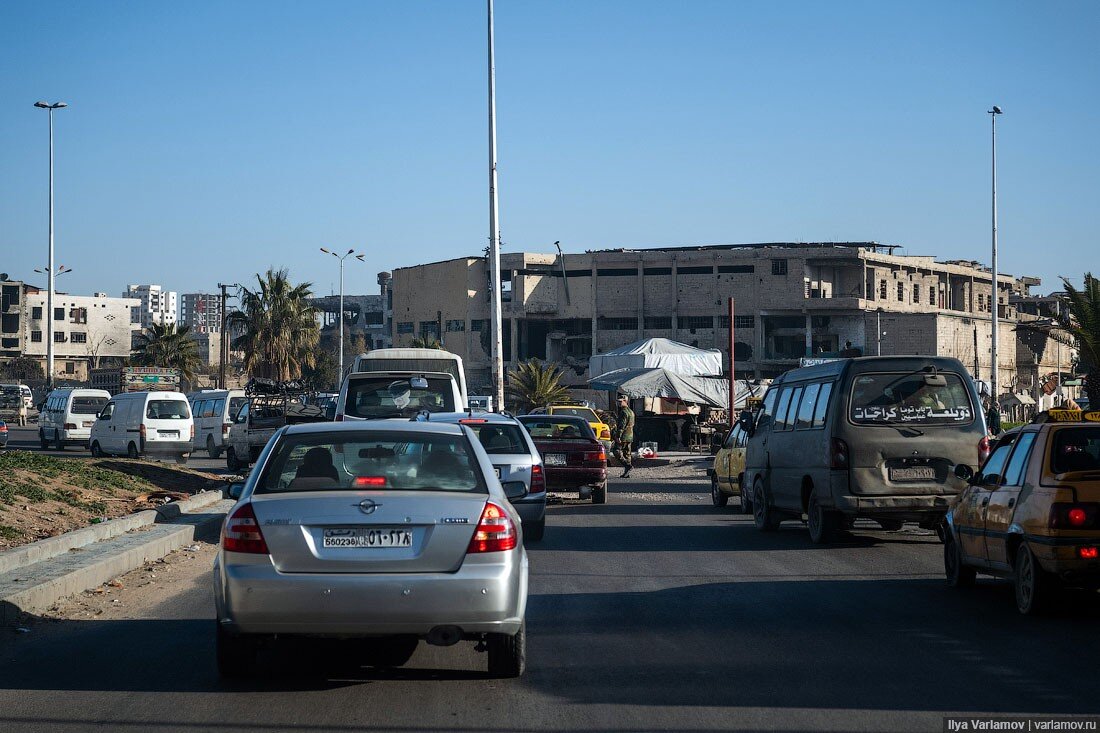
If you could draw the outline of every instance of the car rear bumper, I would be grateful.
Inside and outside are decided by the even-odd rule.
[[[153,455],[179,455],[188,454],[193,451],[193,441],[170,441],[156,440],[150,441],[143,441],[142,448],[142,453]]]
[[[1027,540],[1028,544],[1042,568],[1069,584],[1090,587],[1100,587],[1100,559],[1083,559],[1078,556],[1078,547],[1100,547],[1100,538],[1072,538],[1060,537],[1056,540],[1057,544],[1043,544],[1041,539],[1030,537]]]
[[[843,495],[835,497],[835,508],[845,514],[856,516],[886,516],[917,521],[943,515],[948,511],[954,497],[950,495],[898,495],[862,496]]]
[[[278,573],[267,556],[245,556],[243,564],[234,561],[240,554],[220,553],[215,566],[215,597],[219,622],[231,633],[268,634],[365,635],[412,634],[424,636],[437,626],[458,626],[464,634],[499,633],[514,634],[519,630],[525,611],[527,592],[527,563],[525,555],[509,553],[497,558],[470,556],[456,573],[390,574],[344,574]]]
[[[607,467],[601,468],[579,467],[544,467],[548,489],[574,489],[579,487],[602,484],[607,478]]]
[[[520,499],[510,502],[520,516],[521,520],[524,524],[541,521],[545,518],[546,504],[546,493],[540,493],[535,497]]]

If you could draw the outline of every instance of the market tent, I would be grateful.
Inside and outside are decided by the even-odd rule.
[[[593,389],[616,391],[632,398],[650,397],[673,398],[686,402],[700,404],[723,409],[728,408],[729,391],[728,380],[676,374],[664,368],[627,368],[612,371],[590,379],[589,384]],[[742,380],[736,380],[736,407],[743,407],[747,398],[753,396],[762,396],[766,389],[765,385],[754,385]]]
[[[615,370],[630,368],[663,368],[675,374],[691,376],[698,375],[722,375],[722,356],[720,351],[715,349],[702,349],[664,338],[649,338],[629,344],[589,358],[589,376],[602,375]]]

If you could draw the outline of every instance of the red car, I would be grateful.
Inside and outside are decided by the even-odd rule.
[[[607,457],[605,448],[597,439],[588,422],[584,418],[561,415],[527,415],[518,418],[530,434],[542,458],[548,490],[579,490],[583,498],[589,493],[594,504],[607,503]]]

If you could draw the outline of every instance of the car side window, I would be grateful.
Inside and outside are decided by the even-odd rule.
[[[99,419],[109,420],[111,419],[115,409],[115,403],[109,402],[103,409],[99,416]]]
[[[799,403],[804,390],[801,386],[793,389],[785,416],[781,415],[779,417],[783,422],[783,430],[794,430]]]
[[[812,426],[815,404],[821,384],[814,383],[806,386],[799,404],[797,415],[797,420],[795,426],[796,429],[806,429]]]
[[[829,400],[833,386],[832,382],[821,383],[814,410],[812,425],[815,428],[824,427]]]
[[[764,429],[770,425],[774,420],[776,402],[780,391],[779,387],[773,387],[768,390],[762,403],[760,412],[756,420],[756,429]]]
[[[793,392],[792,388],[784,388],[779,397],[775,414],[775,430],[783,430],[785,427],[785,422],[786,414],[788,410]]]
[[[249,403],[245,403],[241,408],[237,414],[235,418],[235,422],[239,424],[246,422],[249,411]]]
[[[1003,480],[1004,468],[1011,450],[1015,435],[1000,441],[982,468],[982,485],[999,485]]]
[[[723,444],[723,448],[730,448],[736,445],[737,438],[737,434],[739,430],[739,426],[735,426],[729,433],[726,438],[725,442]]]
[[[1008,462],[1007,467],[1004,471],[1004,486],[1020,486],[1029,455],[1036,436],[1036,432],[1028,432],[1020,435],[1016,442],[1016,446]]]
[[[225,399],[218,399],[214,401],[211,416],[220,416],[224,414]]]

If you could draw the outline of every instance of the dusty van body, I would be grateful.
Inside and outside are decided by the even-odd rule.
[[[751,427],[746,456],[745,484],[752,487],[750,494],[755,523],[760,530],[774,530],[782,520],[806,518],[813,542],[827,542],[835,531],[858,517],[877,520],[884,529],[896,530],[909,520],[930,528],[939,525],[952,500],[967,484],[953,474],[956,464],[978,467],[989,447],[984,418],[971,377],[960,362],[952,358],[903,356],[845,359],[789,371],[774,381]]]

